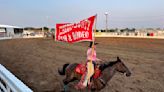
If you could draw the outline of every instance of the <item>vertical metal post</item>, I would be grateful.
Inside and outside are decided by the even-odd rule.
[[[108,12],[105,12],[106,20],[106,33],[108,29],[108,18],[107,20],[108,16]]]

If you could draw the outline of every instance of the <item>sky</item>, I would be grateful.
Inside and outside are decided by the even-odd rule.
[[[0,0],[0,24],[12,25],[16,26],[25,27],[41,27],[46,26],[55,28],[56,23],[78,23],[79,21],[94,15],[97,14],[98,16],[96,25],[97,29],[105,29],[106,27],[106,21],[105,12],[108,12],[107,21],[108,19],[108,29],[113,28],[164,28],[164,0]]]

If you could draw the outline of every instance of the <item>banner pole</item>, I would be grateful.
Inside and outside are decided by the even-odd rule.
[[[96,17],[95,20],[95,25],[93,33],[94,34],[93,38],[94,37],[93,41],[94,39],[94,43],[95,41],[95,36],[97,23],[97,14],[94,16]]]
[[[93,37],[92,50],[92,55],[93,57],[94,52],[94,48],[93,48],[96,38],[95,40],[95,35],[97,22],[97,14],[94,16],[96,17],[95,20],[95,26],[93,32]],[[92,61],[92,57],[91,58],[91,63]]]
[[[87,76],[86,76],[88,81],[90,82],[90,79],[89,79],[94,73],[94,67],[92,62],[94,51],[94,46],[93,48],[95,41],[95,34],[97,21],[97,13],[95,16],[95,27],[93,31],[93,36],[92,41],[93,39],[92,43],[92,47],[91,60],[87,63],[88,71]]]

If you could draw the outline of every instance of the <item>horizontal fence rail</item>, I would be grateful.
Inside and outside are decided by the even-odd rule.
[[[21,81],[14,75],[9,71],[2,65],[0,63],[0,92],[34,92],[32,90]]]
[[[145,32],[141,33],[130,33],[126,32],[122,33],[114,32],[96,32],[95,35],[95,37],[119,37],[132,38],[149,38],[160,39],[164,39],[164,32],[162,33],[155,33],[152,35],[147,35],[149,34]]]

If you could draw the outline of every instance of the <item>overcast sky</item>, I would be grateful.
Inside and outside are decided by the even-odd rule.
[[[96,14],[98,14],[97,24],[97,28],[100,29],[105,29],[105,17],[104,13],[107,12],[109,13],[108,20],[108,27],[111,28],[127,28],[125,27],[134,28],[143,28],[150,27],[155,28],[159,27],[164,28],[164,0],[0,0],[0,24],[5,24],[24,27],[30,27],[28,26],[39,27],[44,26],[55,27],[56,23],[66,23],[70,22],[71,23],[75,23],[81,20]]]

